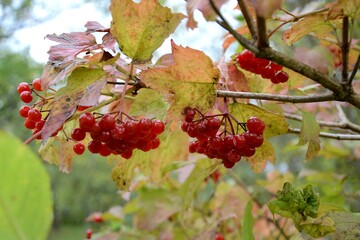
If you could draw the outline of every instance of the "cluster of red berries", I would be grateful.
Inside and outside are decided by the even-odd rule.
[[[255,56],[251,51],[246,49],[240,53],[236,56],[236,60],[240,67],[244,69],[253,73],[261,75],[264,79],[270,79],[272,83],[276,84],[280,83],[284,83],[288,81],[289,77],[287,73],[282,70],[283,68],[282,66],[275,63],[271,61],[264,59],[255,57]]]
[[[41,81],[40,78],[35,78],[30,86],[28,83],[24,82],[19,83],[17,87],[17,91],[19,95],[21,100],[25,103],[30,103],[33,99],[32,93],[34,90],[37,91],[42,91]]]
[[[189,153],[197,153],[204,154],[208,157],[221,159],[226,168],[231,168],[238,162],[239,162],[242,156],[249,157],[253,156],[255,153],[255,148],[260,147],[264,141],[263,136],[263,132],[265,128],[265,123],[256,117],[249,118],[246,123],[240,123],[231,115],[227,113],[209,116],[205,116],[196,109],[191,108],[187,108],[183,111],[185,118],[181,126],[182,130],[188,134],[189,136],[198,139],[195,141],[190,143],[189,148]],[[238,135],[237,131],[239,126],[246,132]],[[195,118],[198,112],[201,118]],[[234,124],[232,122],[236,122],[236,129],[235,131]],[[223,124],[224,130],[219,130]],[[230,127],[230,131],[226,130]]]
[[[96,118],[94,114],[88,112],[80,115],[78,128],[73,129],[71,137],[76,143],[73,147],[74,152],[80,156],[85,150],[85,146],[81,141],[85,139],[87,133],[89,134],[92,140],[87,145],[88,150],[92,153],[102,155],[100,156],[119,155],[127,159],[131,158],[134,149],[139,149],[146,152],[152,149],[156,149],[160,144],[160,140],[156,137],[164,131],[165,127],[164,123],[159,120],[152,120],[147,118],[143,118],[138,121],[126,115],[127,119],[126,121],[117,120],[112,114],[108,113]]]

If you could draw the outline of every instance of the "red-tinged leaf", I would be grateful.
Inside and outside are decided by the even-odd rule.
[[[201,11],[204,17],[207,21],[212,21],[216,20],[217,15],[215,11],[212,8],[209,2],[210,1],[198,0],[188,0],[187,3],[186,7],[187,13],[189,18],[187,24],[187,28],[193,29],[197,27],[197,23],[194,18],[194,11],[197,10]],[[213,0],[214,4],[219,10],[221,7],[227,0]]]
[[[283,1],[284,0],[265,0],[267,1],[261,0],[250,0],[256,10],[257,14],[265,18],[270,18],[274,12],[280,8]]]
[[[72,168],[72,160],[76,154],[75,153],[73,150],[73,145],[75,144],[71,141],[64,141],[60,143],[59,150],[59,170],[66,173],[70,173],[70,172]]]
[[[239,71],[235,65],[230,63],[230,64],[227,65],[227,69],[228,79],[227,83],[229,90],[234,91],[244,92],[248,92],[249,90],[248,82],[244,75],[241,71]]]
[[[58,61],[56,62],[48,62],[45,66],[41,77],[42,89],[46,89],[51,85],[55,84],[56,82],[60,80],[64,80],[66,77],[68,75],[75,69],[87,63],[89,61],[81,59],[75,59],[77,60],[68,61],[63,63]]]
[[[131,0],[112,0],[111,3],[110,10],[113,18],[111,26],[111,33],[117,40],[119,47],[124,54],[133,59],[134,62],[147,62],[152,56],[152,54],[176,28],[185,15],[178,13],[173,14],[169,8],[161,6],[158,1],[152,0],[143,0],[139,3],[136,3]]]
[[[60,43],[54,46],[51,46],[48,52],[50,61],[60,61],[64,62],[74,60],[77,55],[82,52],[90,51],[98,48],[95,37],[91,34],[84,32],[74,32],[70,33],[64,33],[60,35],[53,34],[51,35],[47,35],[46,38],[53,41]]]
[[[353,18],[358,19],[359,17],[360,11],[360,0],[337,0],[335,4],[332,7],[328,15],[330,17],[333,19],[336,18],[343,17],[344,15]]]
[[[87,87],[97,81],[104,81],[104,74],[103,70],[99,69],[78,68],[74,70],[68,79],[66,86],[60,89],[55,93],[54,98],[54,104],[49,116],[42,130],[42,138],[45,140],[51,136],[55,132],[60,128],[61,128],[66,120],[73,115],[76,110],[76,108],[82,98],[87,92]]]
[[[105,27],[99,23],[95,21],[89,21],[85,24],[86,30],[87,28],[86,32],[109,32],[110,30],[110,29]]]
[[[320,138],[319,136],[320,132],[320,128],[318,123],[316,119],[311,113],[307,112],[303,112],[302,117],[302,124],[300,132],[299,140],[298,145],[304,145],[308,143],[308,147],[306,155],[306,160],[310,160],[316,156],[320,149]]]
[[[226,51],[232,43],[237,42],[233,35],[232,36],[229,32],[225,37],[222,46],[224,51]],[[244,35],[249,33],[249,28],[248,30],[247,24],[236,29],[236,31],[240,34]]]
[[[311,66],[321,72],[328,74],[332,67],[334,63],[334,59],[333,58],[327,49],[321,46],[317,46],[319,47],[313,47],[309,49],[305,47],[300,47],[295,49],[295,58],[300,61]]]
[[[311,15],[297,22],[288,30],[283,34],[283,39],[287,44],[291,45],[305,36],[310,33],[314,33],[317,37],[321,39],[325,39],[329,35],[331,35],[332,30],[341,27],[341,21],[337,20],[329,21],[325,14],[319,14],[315,15]]]
[[[168,100],[172,104],[168,112],[168,119],[181,119],[181,113],[183,109],[188,106],[196,108],[203,112],[207,112],[212,106],[215,100],[215,84],[219,78],[220,73],[218,69],[214,68],[211,59],[202,52],[194,49],[181,47],[172,42],[172,50],[174,61],[173,65],[166,67],[154,68],[142,71],[139,77],[148,87],[159,91],[169,96],[169,94],[173,96],[173,98]]]

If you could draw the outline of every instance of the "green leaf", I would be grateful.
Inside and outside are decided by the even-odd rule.
[[[243,234],[242,232],[243,238],[245,240],[254,240],[253,229],[253,223],[252,208],[253,204],[252,201],[249,201],[246,206],[245,211],[245,213],[243,223]]]
[[[53,216],[52,213],[52,196],[49,177],[41,162],[32,151],[30,148],[24,145],[17,139],[3,132],[0,132],[0,147],[1,151],[0,164],[0,232],[1,239],[12,240],[45,240],[50,229]]]
[[[42,130],[42,137],[45,141],[47,139],[62,126],[67,119],[73,115],[79,102],[86,93],[89,86],[97,81],[104,81],[104,74],[103,70],[99,69],[92,69],[81,67],[74,70],[67,80],[67,85],[56,92],[54,96],[54,103],[50,113],[49,117],[44,126]],[[91,92],[93,93],[93,89]]]
[[[309,160],[316,156],[320,149],[320,140],[319,136],[320,132],[320,128],[318,123],[315,118],[312,114],[307,112],[303,112],[302,117],[302,124],[300,132],[299,140],[298,145],[303,145],[307,143],[308,143],[308,147],[306,155],[306,160]]]
[[[213,63],[211,59],[202,52],[194,49],[181,47],[172,42],[172,51],[174,59],[174,64],[167,67],[152,68],[141,72],[140,79],[149,87],[167,95],[167,100],[172,104],[168,112],[168,119],[180,120],[182,118],[181,113],[185,107],[193,107],[198,109],[202,112],[206,112],[214,105],[216,94],[214,85],[217,81],[220,75],[219,70],[213,67]]]
[[[173,14],[169,8],[161,6],[158,1],[150,0],[143,0],[139,3],[136,3],[131,0],[111,0],[110,10],[112,15],[111,34],[116,38],[122,52],[136,62],[144,62],[148,60],[152,57],[152,54],[176,28],[185,15],[178,13]]]
[[[300,223],[297,227],[300,231],[301,230],[309,235],[314,238],[318,238],[323,237],[327,235],[336,231],[335,224],[332,218],[329,217],[325,215],[323,215],[314,219],[312,218],[308,218],[304,221]]]
[[[259,173],[263,171],[265,168],[268,161],[274,163],[275,161],[275,152],[273,147],[271,143],[266,139],[265,139],[262,145],[258,148],[256,148],[256,152],[254,156],[250,157],[247,157],[246,160],[250,165],[252,169],[255,173]]]

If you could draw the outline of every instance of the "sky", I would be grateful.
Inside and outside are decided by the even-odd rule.
[[[109,13],[104,13],[93,3],[80,4],[78,7],[70,7],[74,1],[68,0],[58,1],[57,12],[56,16],[40,24],[22,29],[15,33],[12,45],[15,49],[29,48],[30,54],[36,62],[46,63],[48,56],[47,51],[54,43],[44,38],[48,34],[60,34],[66,32],[85,31],[84,25],[88,21],[97,21],[104,26],[110,26],[111,17]],[[226,32],[214,22],[209,23],[205,21],[199,12],[196,11],[195,18],[199,23],[199,28],[195,30],[187,30],[185,26],[187,20],[183,20],[176,32],[170,36],[178,45],[187,46],[203,51],[215,61],[219,60],[221,56],[221,40]],[[170,39],[167,39],[156,55],[161,55],[170,52]],[[231,11],[235,5],[231,2],[223,7],[221,11]],[[186,14],[185,8],[185,4],[177,5],[177,10]],[[167,1],[168,6],[174,5],[174,1]],[[36,9],[40,15],[43,14],[42,9]]]

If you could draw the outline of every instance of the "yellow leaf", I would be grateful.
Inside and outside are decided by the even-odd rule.
[[[299,141],[298,145],[303,145],[307,143],[308,143],[308,147],[306,155],[306,160],[309,160],[316,156],[320,149],[320,140],[319,136],[320,132],[320,128],[315,118],[312,114],[307,112],[303,112],[302,117],[302,124],[300,132]]]
[[[154,68],[142,71],[139,78],[149,87],[159,91],[167,95],[173,95],[173,99],[166,99],[172,103],[172,104],[168,112],[168,119],[177,120],[181,119],[181,113],[184,107],[193,107],[198,109],[202,112],[206,112],[212,107],[216,97],[214,84],[216,83],[220,75],[219,69],[214,68],[212,60],[202,52],[194,49],[181,47],[172,42],[172,52],[174,60],[174,64],[167,67]]]
[[[157,0],[143,0],[139,3],[136,3],[131,0],[112,0],[111,3],[110,10],[112,15],[111,34],[116,38],[122,52],[129,57],[133,59],[134,62],[144,62],[149,60],[152,56],[152,54],[176,28],[185,15],[178,13],[173,14],[169,8],[160,5]]]

